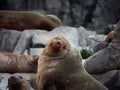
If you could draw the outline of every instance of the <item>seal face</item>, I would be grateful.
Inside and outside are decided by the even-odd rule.
[[[25,80],[22,76],[18,76],[15,75],[11,76],[8,80],[8,86],[9,90],[33,90],[31,86],[27,80]]]
[[[38,63],[37,78],[36,83],[38,87],[38,90],[107,90],[107,89],[94,79],[89,75],[87,73],[83,67],[82,64],[82,59],[79,52],[77,50],[71,43],[71,42],[64,37],[60,35],[56,37],[49,41],[45,48],[39,57]]]
[[[69,49],[66,48],[68,47],[66,39],[62,39],[64,38],[60,35],[59,37],[56,37],[51,40],[47,45],[45,49],[48,54],[59,54],[57,53],[61,54],[60,53],[68,51]]]
[[[8,84],[9,90],[20,90],[21,86],[21,82],[20,82],[19,78],[12,76],[8,79]]]

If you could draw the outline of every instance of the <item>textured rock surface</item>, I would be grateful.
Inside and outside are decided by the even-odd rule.
[[[92,36],[92,34],[87,38],[90,39],[96,42],[100,42],[105,40],[106,36],[107,35],[96,35],[98,34],[94,35],[94,33]]]
[[[22,32],[20,37],[13,51],[13,53],[22,54],[26,51],[24,50],[28,50],[28,54],[29,53],[29,49],[32,48],[41,48],[42,46],[42,49],[44,45],[45,46],[49,39],[50,39],[60,34],[66,36],[78,49],[78,36],[77,29],[72,27],[62,26],[57,28],[56,28],[49,32],[50,31],[36,30],[26,30]],[[38,52],[38,51],[39,50],[35,51]]]
[[[43,49],[44,48],[30,48],[29,53],[31,55],[40,55]]]
[[[12,52],[14,48],[17,43],[18,40],[21,33],[21,32],[13,30],[1,30],[0,33],[0,51],[5,51]]]
[[[34,46],[35,45],[46,45],[49,40],[54,37],[58,35],[62,35],[66,37],[68,39],[78,48],[78,36],[77,29],[72,27],[62,26],[61,27],[55,28],[53,31],[49,32],[41,33],[37,33],[34,35],[32,41]]]
[[[13,51],[13,53],[22,54],[25,50],[26,49],[30,49],[28,48],[32,47],[32,36],[36,33],[40,33],[45,31],[35,30],[26,30],[24,31],[23,31],[18,41],[18,42],[15,47]]]
[[[6,30],[2,29],[0,35],[0,41],[1,39],[0,47],[1,51],[7,51],[19,54],[27,54],[25,55],[32,54],[38,54],[39,50],[35,49],[36,48],[44,48],[49,39],[53,38],[53,37],[58,35],[60,34],[66,36],[78,49],[78,46],[82,47],[91,46],[89,47],[94,47],[94,43],[97,42],[101,41],[103,40],[105,36],[98,35],[93,31],[89,31],[87,30],[83,27],[82,26],[78,28],[70,27],[66,26],[62,26],[57,28],[56,28],[52,31],[48,32],[50,31],[37,30],[37,29],[30,30],[28,29],[22,32],[9,30],[10,29]],[[29,49],[32,48],[34,49]]]
[[[92,76],[104,85],[110,90],[119,90],[120,88],[120,70],[114,70],[101,74],[95,74],[97,75],[93,74]]]
[[[83,47],[88,46],[95,42],[94,40],[88,38],[92,35],[96,36],[94,35],[96,35],[96,32],[89,31],[83,27],[79,27],[77,31],[78,31],[79,39],[79,46]]]
[[[96,8],[95,9],[93,14],[94,18],[93,16],[92,21],[94,25],[94,26],[96,29],[100,28],[104,28],[105,27],[109,24],[115,23],[114,24],[118,22],[120,18],[119,14],[120,14],[118,11],[120,8],[119,4],[117,3],[120,3],[120,1],[118,0],[112,1],[114,0],[97,0]]]
[[[97,73],[98,74],[113,70],[117,70],[120,69],[120,53],[119,55],[120,51],[120,46],[119,48],[120,40],[120,22],[118,22],[117,26],[116,26],[114,39],[112,41],[109,45],[109,46],[104,49],[99,51],[86,60],[85,65],[84,63],[85,68],[88,72],[93,74]]]
[[[0,74],[0,90],[8,90],[8,86],[7,88],[8,84],[8,78],[11,76],[8,74]]]

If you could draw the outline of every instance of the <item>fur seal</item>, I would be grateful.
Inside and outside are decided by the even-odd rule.
[[[113,40],[114,36],[114,32],[115,34],[114,30],[109,33],[108,34],[105,40],[105,41],[109,43]]]
[[[24,77],[18,76],[12,75],[14,76],[11,76],[8,80],[8,86],[9,90],[33,90],[33,89],[28,81],[23,78]]]
[[[41,29],[50,31],[56,27],[61,25],[61,21],[57,16],[53,15],[46,15],[32,11],[12,11],[2,10],[4,11],[0,11],[0,19],[1,17],[0,22],[0,27],[11,28],[9,29],[14,29],[22,31],[25,29]]]
[[[49,41],[45,48],[39,57],[38,63],[38,67],[36,83],[38,87],[38,90],[107,90],[107,88],[105,87],[91,76],[87,73],[82,65],[82,59],[80,54],[77,50],[72,44],[72,43],[63,36],[60,35],[56,37]]]
[[[116,26],[114,32],[114,37],[111,43],[105,48],[101,50],[94,54],[85,61],[84,66],[87,72],[91,74],[100,74],[113,70],[120,70],[120,21],[119,21]]]
[[[110,44],[108,43],[111,43],[114,37],[114,31],[112,31],[109,33],[108,34],[105,39],[105,40],[97,44],[93,49],[94,53],[95,53],[105,48]]]
[[[25,73],[29,72],[27,73],[32,72],[37,72],[37,67],[38,57],[40,56],[36,55],[19,55],[7,52],[0,52],[0,73],[21,73],[19,72],[24,73],[25,71]]]

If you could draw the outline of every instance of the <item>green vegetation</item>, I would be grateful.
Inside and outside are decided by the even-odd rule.
[[[100,29],[96,31],[97,34],[104,35],[104,29]]]
[[[39,47],[41,48],[45,48],[45,45],[44,44],[40,44]]]
[[[84,49],[83,48],[80,52],[83,59],[86,59],[94,54],[93,53],[91,50]]]

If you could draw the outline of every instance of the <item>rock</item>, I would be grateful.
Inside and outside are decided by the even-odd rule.
[[[109,32],[104,40],[105,41],[102,41],[97,44],[95,44],[97,45],[93,47],[93,50],[95,54],[96,52],[105,48],[111,43],[114,37],[114,30],[110,32]]]
[[[98,74],[106,72],[112,70],[118,69],[119,68],[118,64],[119,66],[119,61],[118,61],[120,58],[119,57],[119,53],[118,52],[120,51],[112,47],[108,47],[104,49],[97,52],[87,59],[84,65],[86,70],[87,70],[88,73],[94,74]]]
[[[104,0],[99,0],[97,3],[96,7],[93,13],[94,18],[93,16],[92,20],[93,26],[95,29],[104,28],[108,25],[110,24],[114,24],[118,22],[119,18],[118,20],[116,19],[120,17],[120,15],[119,17],[120,13],[120,12],[117,11],[120,9],[120,7],[118,3],[120,3],[120,1],[118,0],[115,1],[111,0],[106,1]]]
[[[58,27],[54,29],[54,30],[50,32],[38,33],[35,34],[32,39],[33,45],[33,46],[40,45],[44,45],[42,46],[46,45],[49,40],[54,37],[58,35],[62,35],[66,37],[68,39],[74,44],[77,49],[78,47],[78,36],[77,29],[72,27],[62,26],[60,27]]]
[[[83,47],[91,45],[93,42],[94,44],[93,40],[91,40],[90,41],[89,36],[94,35],[96,35],[96,33],[92,31],[87,31],[84,27],[80,26],[82,27],[79,27],[77,31],[78,31],[79,41],[79,46]]]
[[[93,50],[93,53],[95,53],[107,47],[109,44],[108,42],[102,41],[103,42],[99,42],[94,44],[90,46]]]
[[[106,35],[99,35],[95,34],[97,35],[91,35],[87,38],[92,41],[91,45],[88,46],[93,50],[94,54],[95,53],[100,50],[108,46],[109,45],[105,42],[104,41],[106,37]]]
[[[46,44],[49,40],[50,39],[60,34],[63,35],[71,41],[76,47],[77,49],[78,47],[78,36],[77,29],[72,27],[62,26],[57,28],[56,27],[53,31],[47,32],[49,31],[37,30],[27,30],[23,31],[18,41],[18,42],[15,47],[13,51],[13,53],[19,54],[23,54],[27,48],[28,51],[30,48],[41,48],[42,46],[42,49],[45,44],[46,46]]]
[[[4,51],[11,52],[13,51],[15,46],[16,46],[18,40],[21,34],[21,32],[20,31],[10,30],[1,30],[0,33],[0,51]]]
[[[13,51],[13,53],[19,54],[23,54],[25,50],[30,48],[31,46],[32,48],[32,36],[37,33],[41,33],[41,35],[44,31],[45,32],[47,31],[37,30],[26,30],[24,31],[23,31],[15,47]]]
[[[8,86],[7,88],[8,84],[8,79],[10,76],[10,75],[5,73],[3,74],[0,73],[0,90],[8,90]]]
[[[119,55],[120,51],[120,45],[119,47],[120,43],[120,22],[118,22],[118,23],[115,30],[115,35],[111,43],[104,49],[99,51],[87,59],[84,65],[84,66],[88,73],[95,74],[99,74],[107,72],[107,71],[116,70],[120,69],[120,53]]]
[[[48,0],[46,0],[46,5],[50,12],[51,11],[55,11],[53,12],[58,13],[59,8],[61,8],[61,4],[59,0],[52,0],[50,4],[50,1]]]
[[[100,82],[105,85],[105,84],[109,81],[116,75],[117,71],[118,70],[111,70],[113,71],[109,71],[105,73],[99,74],[91,74],[94,78]],[[117,82],[117,81],[116,80],[116,82]]]
[[[101,74],[94,74],[92,75],[93,77],[104,85],[110,90],[120,90],[120,70],[111,70],[113,71],[109,71],[105,73]]]
[[[24,55],[29,55],[29,50],[25,50],[23,54]]]
[[[40,55],[43,49],[44,48],[30,48],[29,54],[32,55]]]
[[[106,36],[107,35],[90,35],[88,38],[95,41],[96,42],[100,42],[105,40]]]

